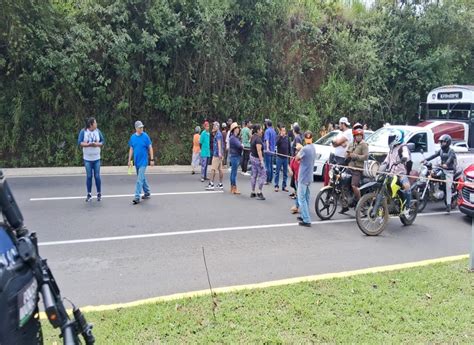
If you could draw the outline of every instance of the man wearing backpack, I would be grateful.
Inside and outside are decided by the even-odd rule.
[[[403,211],[406,216],[409,216],[409,213],[411,201],[411,192],[409,180],[407,176],[411,169],[412,165],[411,154],[408,148],[404,142],[404,132],[399,129],[394,129],[388,138],[388,143],[390,150],[381,166],[379,170],[383,172],[388,172],[397,175],[404,191],[405,199],[405,207],[403,207]]]

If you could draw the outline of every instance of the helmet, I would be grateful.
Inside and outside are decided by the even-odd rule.
[[[363,137],[364,133],[363,126],[359,123],[357,123],[353,125],[352,132],[353,137],[354,137],[358,135],[362,135]]]
[[[402,131],[398,129],[395,129],[389,134],[388,139],[388,144],[390,148],[391,149],[396,146],[402,144],[403,142],[404,135]]]
[[[446,150],[450,147],[452,140],[451,136],[447,134],[443,134],[439,139],[440,144],[442,149]]]

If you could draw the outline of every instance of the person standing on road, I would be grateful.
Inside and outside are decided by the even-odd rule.
[[[345,165],[346,161],[346,153],[348,148],[352,141],[352,135],[349,120],[345,117],[341,117],[339,121],[339,126],[341,131],[332,142],[333,147],[335,147],[334,156],[336,164],[341,165]]]
[[[223,140],[224,147],[223,152],[223,166],[225,166],[227,165],[228,145],[228,136],[230,133],[230,131],[228,129],[227,123],[223,122],[221,126],[221,132]]]
[[[250,152],[251,126],[251,122],[247,120],[246,119],[243,123],[243,127],[241,133],[242,142],[243,146],[243,154],[241,164],[242,175],[249,176],[248,169],[249,160],[250,156]]]
[[[201,130],[199,126],[196,126],[194,132],[193,139],[192,160],[191,167],[192,165],[192,173],[194,176],[196,168],[197,170],[200,164],[200,154],[201,150],[200,145],[200,134]]]
[[[205,190],[214,190],[214,183],[216,172],[218,172],[219,176],[219,180],[218,189],[223,190],[223,183],[222,185],[223,177],[223,162],[224,150],[225,146],[224,145],[223,136],[219,128],[220,128],[219,122],[214,122],[212,131],[214,135],[213,136],[213,151],[211,167],[211,180]]]
[[[128,163],[129,169],[132,165],[132,156],[136,167],[137,178],[134,198],[131,202],[135,205],[140,203],[140,195],[143,189],[144,194],[141,199],[149,199],[151,195],[150,188],[145,173],[150,160],[150,166],[154,166],[154,157],[151,139],[145,131],[144,133],[144,124],[140,121],[136,121],[135,124],[136,133],[131,136],[129,142],[129,154]]]
[[[255,199],[255,197],[259,200],[265,200],[262,189],[267,176],[264,163],[263,146],[262,135],[263,137],[263,130],[259,124],[254,124],[252,132],[250,161],[252,170],[251,179],[251,193],[250,197]],[[259,193],[255,193],[255,189],[258,182]]]
[[[224,135],[223,136],[225,145],[224,164],[227,165],[227,163],[229,155],[230,142],[229,141],[231,132],[230,129],[231,124],[232,126],[233,121],[230,117],[226,122],[227,132],[222,134]]]
[[[275,192],[279,192],[279,181],[280,171],[283,170],[282,185],[282,191],[288,192],[287,185],[288,166],[289,162],[288,161],[288,157],[290,153],[290,143],[288,138],[286,134],[286,128],[282,125],[280,128],[280,133],[276,141],[276,148],[277,152],[276,159],[276,168],[274,186],[275,184]]]
[[[86,202],[90,201],[92,197],[91,195],[92,191],[92,178],[94,177],[97,193],[97,201],[101,201],[101,179],[100,175],[101,157],[101,149],[105,141],[101,132],[97,127],[97,120],[93,117],[89,117],[86,121],[86,127],[80,131],[78,139],[78,144],[82,147],[84,164],[86,171],[86,187],[87,191]]]
[[[237,181],[237,172],[238,168],[241,158],[242,154],[243,146],[239,139],[240,126],[235,122],[231,124],[229,132],[230,132],[229,143],[229,151],[231,170],[230,178],[231,188],[231,193],[239,196],[240,192],[237,188],[236,179]]]
[[[273,158],[275,153],[276,143],[276,133],[272,125],[272,120],[267,120],[266,124],[267,128],[264,134],[264,140],[265,150],[264,155],[266,174],[267,172],[266,184],[270,184],[273,179]]]
[[[201,166],[201,182],[203,182],[208,179],[207,178],[207,170],[209,157],[211,156],[210,152],[210,141],[209,126],[209,122],[205,120],[204,125],[203,124],[204,129],[201,133],[199,141],[200,146]]]
[[[295,191],[295,194],[296,194],[298,186],[298,178],[300,163],[300,161],[296,159],[296,156],[291,158],[290,163],[289,170],[294,182],[293,187]],[[295,200],[294,204],[291,208],[290,210],[292,214],[300,213],[299,212],[299,205],[297,196],[295,195],[294,200]],[[299,152],[303,147],[301,144],[297,144],[295,148],[295,154],[297,155]]]
[[[307,131],[304,136],[306,144],[296,156],[296,160],[300,161],[300,164],[298,176],[298,186],[297,193],[299,208],[301,216],[297,218],[300,226],[311,227],[311,220],[309,211],[310,193],[310,186],[313,180],[313,170],[316,153],[312,141],[313,136],[311,131]]]

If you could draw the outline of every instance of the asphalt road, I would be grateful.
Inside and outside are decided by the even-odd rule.
[[[104,200],[84,203],[85,187],[83,176],[9,178],[9,183],[22,210],[27,228],[38,233],[41,255],[47,258],[64,295],[81,305],[95,305],[125,302],[175,293],[206,289],[208,285],[202,252],[204,246],[211,280],[214,287],[247,284],[322,273],[336,272],[469,253],[472,220],[458,213],[444,214],[442,204],[429,204],[423,215],[411,227],[403,227],[398,219],[390,219],[388,228],[378,237],[366,237],[357,227],[353,213],[343,216],[337,214],[332,221],[318,222],[310,228],[299,227],[294,216],[289,213],[292,202],[284,191],[275,193],[270,185],[265,187],[266,202],[249,199],[250,186],[249,177],[238,175],[238,183],[243,195],[233,196],[228,191],[228,174],[224,179],[226,190],[222,193],[204,193],[205,184],[200,182],[198,175],[183,174],[149,175],[152,193],[161,193],[137,206],[131,205],[135,176],[102,176]],[[311,191],[312,203],[322,183],[314,183]],[[312,205],[312,221],[318,221]]]

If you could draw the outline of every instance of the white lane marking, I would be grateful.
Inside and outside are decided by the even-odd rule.
[[[8,171],[5,175],[8,179],[19,178],[27,178],[50,177],[82,177],[80,178],[86,177],[86,173],[68,174],[56,174],[34,175],[8,175]],[[165,175],[186,174],[190,174],[189,172],[181,171],[178,171],[174,172],[146,172],[146,175]],[[109,173],[105,172],[105,173],[101,171],[101,176],[131,176],[127,173]]]
[[[180,192],[158,193],[151,193],[151,196],[156,196],[177,195],[185,195],[204,194],[223,193],[223,191],[196,191],[194,192]],[[67,200],[71,200],[84,199],[84,196],[75,196],[71,197],[57,197],[35,198],[30,198],[30,201],[44,201]],[[115,198],[130,197],[134,197],[134,194],[120,194],[118,195],[103,195],[102,198]],[[97,198],[94,195],[93,198]]]
[[[39,243],[40,246],[51,246],[73,244],[104,242],[146,238],[163,237],[187,235],[218,232],[237,231],[256,229],[278,228],[298,226],[298,223],[283,223],[277,224],[258,225],[250,226],[228,227],[208,229],[203,229],[182,231],[159,233],[144,234],[108,237],[83,239],[59,241],[43,242]],[[311,224],[331,224],[355,222],[354,218],[349,219],[344,219],[325,221],[315,221]],[[429,216],[442,215],[447,214],[444,212],[434,212],[418,215],[421,216]],[[450,213],[461,213],[458,211],[454,211]],[[397,218],[396,216],[391,218]]]

